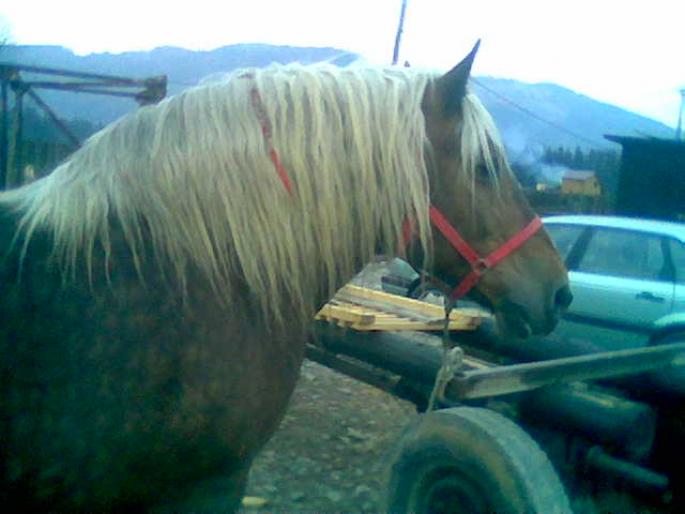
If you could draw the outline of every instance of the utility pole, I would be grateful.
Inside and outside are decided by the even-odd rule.
[[[684,139],[682,137],[682,132],[683,112],[685,108],[685,88],[680,89],[681,101],[676,132],[675,139],[678,140]]]
[[[399,22],[395,40],[392,63],[394,65],[396,65],[399,57],[399,53],[401,40],[402,35],[407,4],[407,0],[402,0],[401,5],[401,9]]]

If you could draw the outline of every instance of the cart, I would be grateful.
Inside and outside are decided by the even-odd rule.
[[[436,409],[419,417],[407,427],[392,460],[387,500],[388,512],[570,512],[566,490],[583,484],[627,490],[663,510],[682,509],[685,466],[685,413],[685,341],[647,348],[542,359],[526,358],[520,342],[506,342],[494,336],[488,315],[472,309],[458,309],[450,315],[449,330],[445,331],[444,309],[440,306],[356,286],[346,286],[319,312],[307,358],[414,403],[420,412],[425,411],[443,360],[445,336],[458,348],[458,364],[445,384]]]

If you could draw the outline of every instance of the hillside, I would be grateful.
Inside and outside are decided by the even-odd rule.
[[[617,146],[603,138],[605,134],[660,137],[673,137],[673,129],[659,122],[596,100],[555,84],[547,83],[530,84],[508,79],[478,77],[474,89],[493,116],[509,145],[522,150],[527,144],[530,149],[540,146],[573,148],[577,146],[584,148],[595,147],[612,149]]]
[[[661,123],[593,99],[554,84],[530,84],[508,79],[478,77],[474,82],[474,88],[492,114],[501,130],[513,160],[529,164],[539,160],[545,147],[617,149],[617,145],[603,139],[605,133],[662,137],[672,137],[674,130]],[[344,66],[357,58],[355,54],[332,48],[304,48],[255,44],[243,44],[223,47],[210,51],[193,51],[172,47],[163,47],[147,52],[108,53],[79,56],[64,48],[47,46],[8,46],[1,50],[0,61],[144,78],[165,73],[169,80],[169,95],[175,94],[210,75],[229,71],[238,67],[267,65],[272,62],[285,63],[295,61],[309,63],[327,60]],[[82,119],[101,126],[136,107],[131,100],[90,95],[41,91],[41,95],[65,119]]]

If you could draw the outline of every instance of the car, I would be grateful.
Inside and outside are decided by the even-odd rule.
[[[640,347],[675,340],[685,341],[685,224],[681,223],[611,216],[587,215],[564,215],[543,218],[544,225],[569,269],[570,284],[574,300],[552,335],[556,341],[566,341],[578,347],[589,344],[598,352]],[[387,291],[419,298],[435,293],[408,264],[396,259],[389,264],[390,274],[382,282]]]
[[[584,215],[544,217],[544,225],[567,265],[574,300],[554,333],[564,339],[580,339],[588,341],[605,350],[614,350],[639,347],[677,338],[684,339],[685,331],[685,224],[673,222],[610,216]]]

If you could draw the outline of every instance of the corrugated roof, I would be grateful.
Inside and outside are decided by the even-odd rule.
[[[668,139],[653,137],[640,137],[630,136],[608,135],[604,135],[605,139],[622,145],[623,146],[635,146],[637,145],[642,146],[665,147],[676,147],[685,148],[685,140]]]
[[[568,170],[563,174],[563,179],[576,180],[580,180],[582,181],[587,180],[596,176],[596,174],[594,171],[586,170]]]

